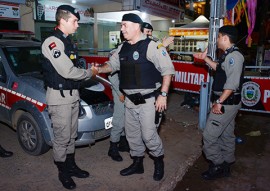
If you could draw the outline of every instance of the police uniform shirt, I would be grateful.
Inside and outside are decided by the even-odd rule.
[[[244,59],[243,55],[238,51],[233,51],[233,52],[227,55],[224,62],[222,64],[222,68],[225,72],[227,77],[226,82],[224,85],[223,89],[227,89],[235,91],[239,88],[241,75],[242,74]]]
[[[51,36],[46,39],[42,45],[42,52],[45,57],[50,60],[51,63],[57,72],[63,77],[67,79],[79,80],[84,79],[91,76],[92,75],[89,71],[75,67],[69,57],[64,52],[65,48],[64,43],[58,38],[54,36]],[[64,94],[65,97],[61,97],[60,90],[55,90],[51,88],[48,87],[47,90],[46,96],[46,100],[49,105],[55,105],[72,103],[78,100],[79,98],[79,94],[78,90],[72,90],[72,95],[70,94],[70,90],[63,90]]]
[[[148,46],[147,53],[147,59],[153,63],[162,76],[169,75],[173,75],[175,74],[175,70],[172,62],[165,48],[163,47],[157,48],[160,43],[153,41],[151,41]],[[119,53],[122,47],[122,45],[120,45],[114,53],[110,58],[110,59],[107,63],[112,69],[112,73],[115,71],[120,70],[120,66]],[[151,92],[155,89],[131,89],[127,90],[123,90],[128,94],[131,94],[140,92],[143,95]],[[141,39],[142,40],[146,39],[147,37],[146,35],[142,34]],[[159,83],[156,84],[156,89],[162,85]]]

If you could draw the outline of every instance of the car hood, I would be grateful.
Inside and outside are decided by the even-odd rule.
[[[109,97],[104,93],[104,86],[99,82],[88,82],[88,84],[81,87],[79,91],[80,91],[80,96],[83,101],[88,105],[92,105],[106,102],[110,101]],[[24,87],[27,88],[26,92],[28,92],[29,96],[35,99],[45,102],[45,98],[46,92],[44,85],[43,79],[41,74],[33,74],[29,75],[26,75],[20,76],[20,80],[24,83],[28,85]],[[28,88],[27,87],[31,86]]]

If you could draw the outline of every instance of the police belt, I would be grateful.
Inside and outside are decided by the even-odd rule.
[[[131,94],[129,95],[125,94],[125,96],[129,98],[135,105],[144,104],[145,102],[146,104],[145,99],[153,98],[151,97],[156,97],[158,94],[158,90],[154,90],[156,91],[143,95],[140,93]]]
[[[240,103],[241,99],[241,94],[231,94],[227,99],[222,102],[222,105],[238,105]],[[215,95],[217,94],[212,93],[211,100],[213,102],[217,101],[216,100],[220,98],[220,95]]]

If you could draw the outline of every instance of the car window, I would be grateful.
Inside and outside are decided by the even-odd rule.
[[[0,61],[0,82],[1,82],[5,83],[6,81],[6,72],[5,72],[3,64],[1,60]]]
[[[11,67],[17,75],[28,73],[37,72],[41,72],[42,70],[41,61],[40,63],[41,57],[41,52],[40,47],[9,47],[5,49],[5,53]]]

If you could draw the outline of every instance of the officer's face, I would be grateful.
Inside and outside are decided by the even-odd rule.
[[[61,19],[61,21],[64,27],[65,33],[66,34],[68,35],[71,34],[75,33],[78,27],[79,27],[78,22],[78,18],[72,14],[70,14],[70,18],[69,16],[68,20]]]
[[[125,39],[128,40],[128,41],[133,39],[136,35],[138,30],[140,30],[140,25],[138,23],[134,23],[129,21],[122,21],[121,26],[121,30]]]
[[[152,30],[150,29],[144,28],[143,31],[143,33],[149,36],[152,36]]]

